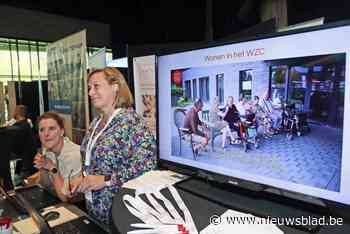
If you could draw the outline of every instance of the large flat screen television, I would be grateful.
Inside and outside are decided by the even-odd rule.
[[[350,114],[349,65],[350,47],[350,25],[340,25],[326,26],[288,33],[278,34],[262,38],[203,48],[159,55],[157,59],[158,135],[160,161],[170,162],[179,167],[188,167],[197,172],[203,171],[220,175],[228,182],[237,179],[350,205],[350,144],[346,144],[350,136],[350,125],[348,121]],[[228,100],[232,100],[239,114],[233,108],[227,109]],[[196,115],[206,128],[197,127]]]

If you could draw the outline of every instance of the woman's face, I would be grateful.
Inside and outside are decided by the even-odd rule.
[[[255,98],[253,104],[254,105],[258,105],[259,103],[259,99]]]
[[[231,106],[234,104],[234,100],[233,97],[229,97],[228,100],[228,105]]]
[[[54,119],[42,119],[39,123],[39,137],[43,147],[49,150],[53,150],[57,148],[59,146],[60,142],[63,138],[64,133],[64,129],[62,129]]]
[[[113,106],[114,103],[116,98],[117,85],[116,84],[112,85],[110,85],[104,77],[104,73],[103,72],[99,72],[94,74],[89,78],[88,85],[89,90],[88,94],[91,99],[91,101],[95,108],[102,110]]]

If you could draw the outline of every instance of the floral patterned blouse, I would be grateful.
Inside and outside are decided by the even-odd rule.
[[[92,149],[90,163],[89,167],[84,165],[84,171],[89,175],[111,175],[111,186],[107,186],[100,190],[96,191],[92,191],[92,200],[86,200],[86,207],[89,213],[98,220],[107,225],[109,224],[109,218],[112,201],[114,195],[125,182],[140,175],[145,172],[155,168],[156,166],[156,146],[154,137],[144,123],[141,117],[131,108],[122,108],[119,111],[99,137]],[[81,145],[81,151],[84,161],[87,145],[90,137],[99,119],[97,117],[91,124],[85,136]],[[102,126],[98,126],[94,134],[93,138],[102,130]]]

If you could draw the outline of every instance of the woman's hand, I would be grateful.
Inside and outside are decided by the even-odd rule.
[[[69,179],[68,184],[68,193],[66,195],[71,198],[77,195],[78,191],[78,188],[82,182],[83,178],[83,176],[81,175],[79,176],[78,176],[73,179]]]
[[[48,159],[43,156],[39,153],[35,155],[34,160],[34,165],[37,169],[41,169],[42,168],[48,170],[50,170],[56,166],[51,159]]]
[[[83,193],[91,191],[99,190],[105,187],[106,185],[104,180],[104,176],[100,175],[89,175],[84,177],[83,177],[79,186],[75,186],[72,190],[72,193],[79,192]]]

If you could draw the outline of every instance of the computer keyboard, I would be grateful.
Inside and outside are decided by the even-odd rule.
[[[56,226],[51,229],[53,229],[53,233],[58,234],[79,234],[81,233],[79,229],[74,225],[72,223],[68,222],[69,223],[64,223],[60,225]]]
[[[32,187],[22,188],[16,190],[16,193],[20,193],[34,208],[38,210],[54,205],[58,204],[60,201],[54,196],[44,189],[38,186],[34,186]]]
[[[92,221],[90,220],[85,216],[81,216],[81,217],[59,225],[51,228],[52,232],[56,234],[76,234],[80,233],[85,234],[108,234],[104,230]]]
[[[3,210],[2,216],[7,217],[5,216],[12,217],[17,217],[22,214],[24,213],[22,212],[21,212],[8,200],[0,196],[0,209]]]

